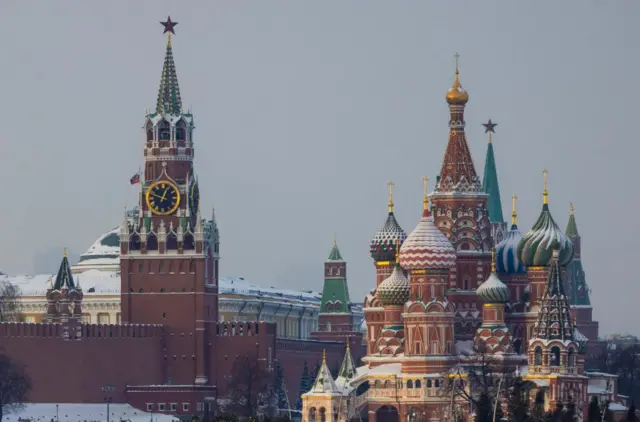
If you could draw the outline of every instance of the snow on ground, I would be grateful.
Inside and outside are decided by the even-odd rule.
[[[57,414],[60,422],[107,422],[107,416],[106,412],[107,408],[106,404],[59,404],[56,410],[56,404],[50,403],[39,403],[35,404],[26,404],[24,409],[17,412],[6,412],[2,421],[8,421],[17,422],[19,418],[23,420],[28,420],[44,422],[56,421]],[[110,422],[130,421],[131,422],[171,422],[178,421],[178,418],[168,415],[156,413],[149,413],[138,410],[127,404],[110,404],[109,408],[110,418]]]

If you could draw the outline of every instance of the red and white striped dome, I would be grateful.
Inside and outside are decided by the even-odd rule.
[[[405,269],[409,270],[414,269],[446,269],[454,267],[456,263],[456,253],[455,249],[451,243],[446,237],[436,226],[433,218],[427,210],[424,210],[422,218],[416,227],[402,244],[399,257],[401,266]]]

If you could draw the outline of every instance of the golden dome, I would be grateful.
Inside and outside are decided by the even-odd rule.
[[[468,102],[469,96],[467,92],[463,88],[460,83],[459,78],[459,72],[456,68],[455,80],[452,87],[447,91],[446,98],[447,103],[454,105],[463,105]]]

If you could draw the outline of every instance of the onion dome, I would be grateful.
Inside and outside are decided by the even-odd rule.
[[[480,285],[476,291],[476,293],[484,302],[491,303],[506,303],[509,298],[509,288],[500,280],[496,274],[496,252],[495,248],[492,252],[492,271],[488,279]]]
[[[429,212],[428,208],[427,189],[427,178],[424,178],[424,188],[423,215],[415,229],[407,238],[400,248],[400,263],[404,269],[446,269],[454,267],[456,263],[456,250],[448,239],[435,225],[433,216]]]
[[[447,92],[445,97],[448,104],[453,105],[463,105],[467,103],[469,99],[469,95],[463,88],[460,82],[459,77],[458,61],[459,55],[456,54],[456,66],[455,79],[453,85]]]
[[[518,252],[518,245],[522,238],[522,235],[517,225],[517,221],[516,202],[517,198],[515,194],[512,197],[512,224],[504,239],[496,246],[496,269],[498,273],[522,273],[527,272],[523,264],[522,266]]]
[[[540,216],[530,231],[524,235],[518,246],[518,255],[523,265],[528,267],[535,266],[546,266],[551,262],[553,251],[557,249],[559,254],[558,263],[561,267],[567,265],[571,260],[573,256],[573,245],[570,239],[559,229],[552,216],[549,210],[548,202],[547,179],[547,170],[543,170],[544,178],[543,206]]]
[[[409,300],[410,292],[410,286],[407,277],[405,276],[399,263],[396,263],[394,269],[389,277],[387,278],[378,286],[377,291],[378,296],[383,306],[402,306]]]
[[[389,201],[388,203],[389,211],[387,219],[383,227],[377,231],[370,244],[370,253],[375,262],[388,261],[392,262],[396,260],[397,245],[401,245],[407,237],[405,231],[401,228],[394,215],[394,204],[392,198],[392,193],[393,183],[389,181]]]

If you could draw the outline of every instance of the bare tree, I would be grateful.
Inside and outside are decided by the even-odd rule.
[[[502,407],[500,403],[496,406],[496,401],[507,397],[507,393],[512,386],[514,378],[513,374],[508,374],[504,372],[501,364],[490,354],[481,349],[477,349],[475,355],[464,355],[461,360],[445,380],[445,384],[441,390],[441,394],[451,397],[452,404],[460,401],[470,403],[476,415],[476,422],[489,422],[493,421],[494,408],[496,411],[496,421],[502,417]]]
[[[19,287],[7,281],[0,281],[0,322],[22,322],[24,318],[20,310],[21,291],[20,291]]]
[[[274,386],[273,374],[265,368],[261,364],[257,359],[246,356],[236,358],[233,364],[231,372],[228,377],[228,388],[226,396],[222,401],[222,408],[226,411],[240,415],[247,416],[268,416],[276,410],[277,406],[277,395]]]
[[[22,365],[20,365],[7,356],[3,354],[0,357],[0,422],[5,412],[10,411],[16,411],[22,408],[27,399],[28,394],[31,388],[31,382]]]

